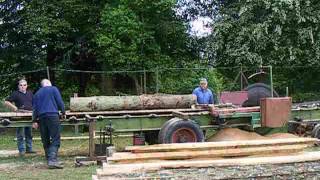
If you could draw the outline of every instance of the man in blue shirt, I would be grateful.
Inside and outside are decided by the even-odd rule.
[[[197,103],[200,104],[214,104],[214,96],[211,90],[209,89],[208,88],[208,84],[207,79],[203,78],[201,78],[200,81],[200,86],[194,89],[192,93],[192,94],[196,96]]]
[[[38,122],[39,122],[41,138],[43,146],[48,163],[48,167],[51,169],[61,169],[64,167],[60,163],[57,158],[58,152],[60,145],[60,130],[59,109],[64,116],[65,110],[61,95],[59,91],[56,87],[51,85],[51,83],[48,79],[44,79],[40,82],[42,87],[38,90],[34,96],[33,103],[33,127],[38,129]]]

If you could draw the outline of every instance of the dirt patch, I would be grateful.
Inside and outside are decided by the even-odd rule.
[[[15,163],[1,163],[0,166],[0,171],[7,171],[11,169],[16,168],[18,165]]]
[[[266,139],[270,139],[293,138],[297,138],[298,136],[292,134],[286,133],[277,133],[265,136],[259,135],[259,134],[254,132],[250,132],[242,130],[235,128],[227,128],[221,130],[207,140],[209,142],[226,141],[245,140],[253,140]]]
[[[0,157],[7,157],[18,156],[19,154],[18,150],[0,150]]]

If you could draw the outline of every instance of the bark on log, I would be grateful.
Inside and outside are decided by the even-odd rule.
[[[192,104],[195,104],[195,100],[191,94],[189,95],[152,95],[130,96],[105,96],[83,97],[76,97],[70,98],[70,111],[76,112],[76,111],[80,112],[87,111],[94,111],[117,110],[128,110],[151,109],[165,109],[186,108],[190,108]]]

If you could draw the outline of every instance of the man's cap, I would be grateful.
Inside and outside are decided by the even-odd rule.
[[[208,82],[206,78],[200,78],[200,83],[207,83]]]

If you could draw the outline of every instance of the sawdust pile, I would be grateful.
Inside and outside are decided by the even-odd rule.
[[[253,132],[249,132],[235,128],[227,128],[221,130],[207,140],[208,142],[225,141],[245,140],[250,140],[269,139],[273,139],[278,138],[276,139],[287,138],[296,138],[297,136],[287,133],[277,133],[270,135],[264,136],[260,135],[257,133]]]

